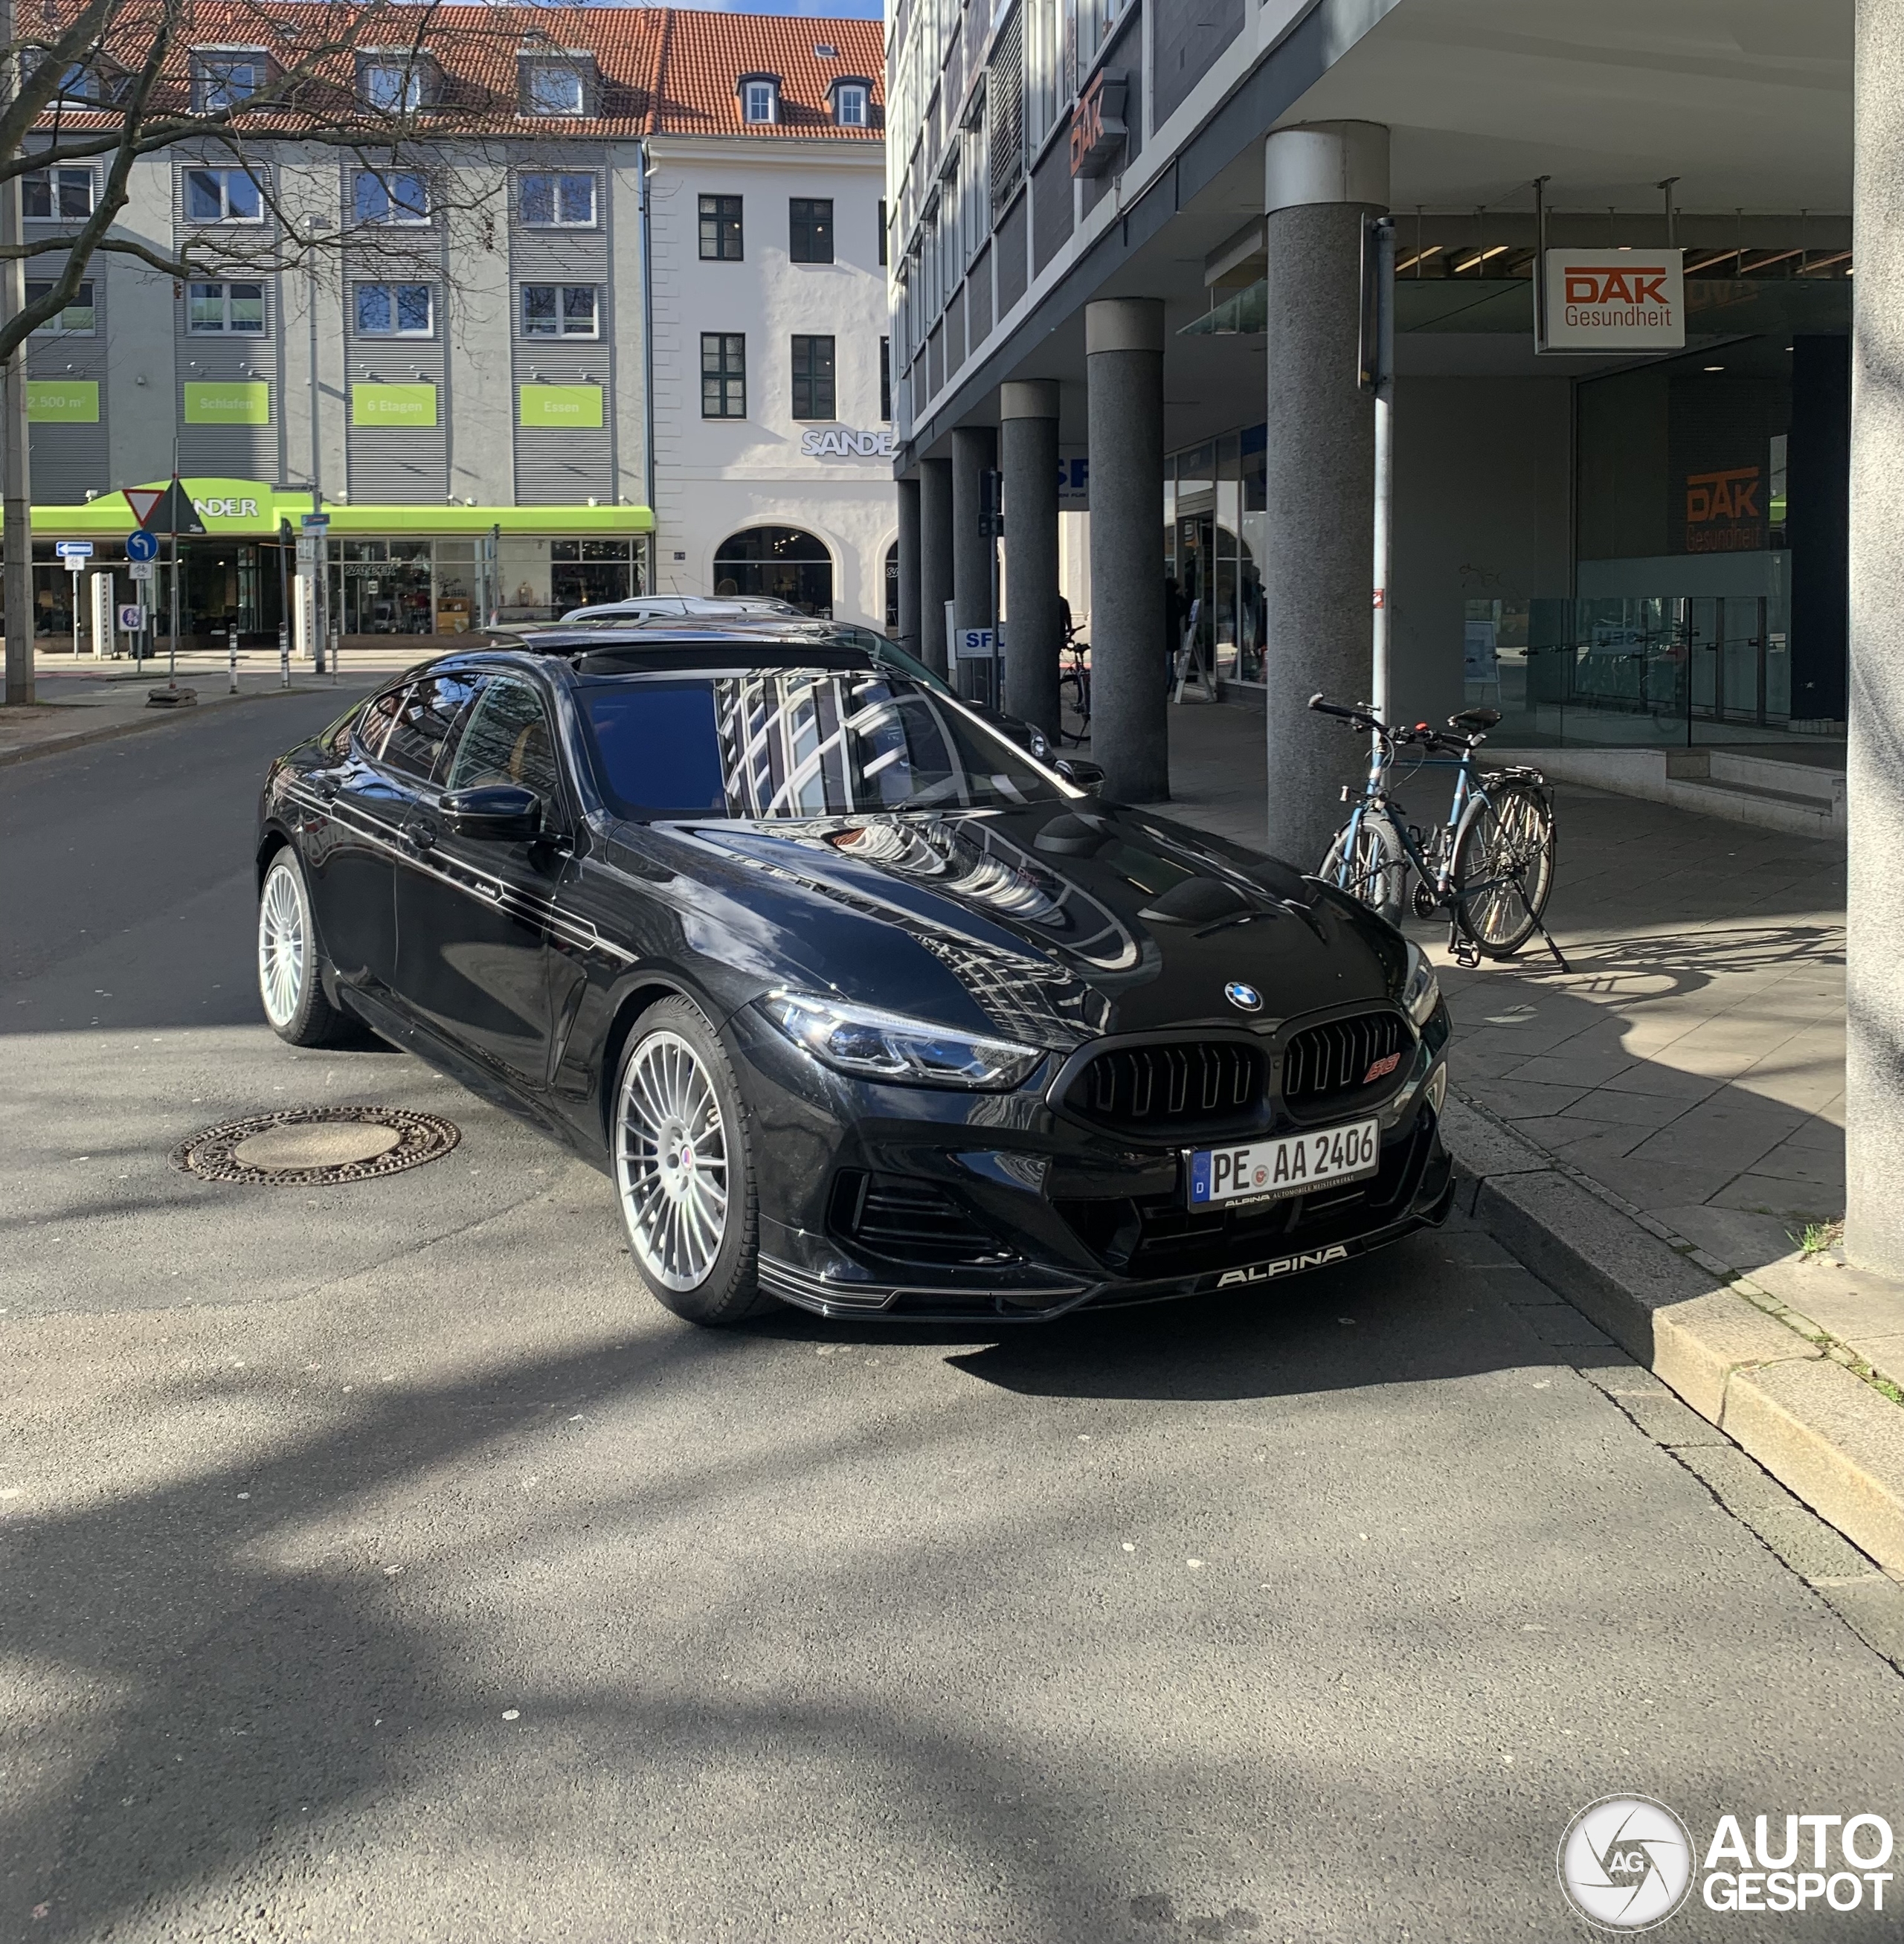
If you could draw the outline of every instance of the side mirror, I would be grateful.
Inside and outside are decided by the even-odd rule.
[[[1085,759],[1077,758],[1060,758],[1054,766],[1058,774],[1078,789],[1093,793],[1100,791],[1104,783],[1106,774],[1102,767]]]
[[[543,804],[534,791],[515,785],[488,785],[466,789],[444,795],[439,807],[444,822],[453,834],[475,839],[505,841],[529,841],[542,835]]]

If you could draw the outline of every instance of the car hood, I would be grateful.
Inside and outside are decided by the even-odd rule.
[[[698,851],[697,863],[681,860],[683,881],[706,881],[711,852],[740,868],[749,881],[740,938],[725,897],[698,899],[691,921],[702,948],[734,965],[737,944],[764,976],[955,1025],[993,1028],[1060,1050],[1097,1035],[1201,1025],[1256,1026],[1349,1004],[1380,1002],[1401,989],[1407,949],[1398,933],[1349,899],[1287,866],[1151,814],[1090,801],[1034,804],[1011,811],[883,814],[811,821],[724,822],[651,829],[651,835]]]

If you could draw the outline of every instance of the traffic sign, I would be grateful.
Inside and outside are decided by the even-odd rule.
[[[94,543],[89,541],[62,541],[56,543],[54,550],[57,556],[69,562],[84,560],[91,557],[94,552]]]
[[[996,657],[994,632],[991,628],[958,630],[955,644],[956,658],[961,660],[989,660]]]
[[[134,518],[143,528],[149,524],[153,514],[165,497],[165,488],[125,488],[124,494]]]
[[[127,558],[132,562],[149,562],[156,557],[158,549],[157,537],[142,527],[128,537],[125,544]]]
[[[118,624],[121,632],[130,633],[143,633],[145,626],[145,611],[142,606],[131,604],[122,604],[118,608]]]
[[[149,581],[155,580],[155,563],[150,560],[135,560],[130,562],[128,567],[129,577],[136,583]]]
[[[314,536],[321,535],[326,533],[330,522],[329,515],[322,513],[308,513],[301,516],[300,525],[304,531]]]

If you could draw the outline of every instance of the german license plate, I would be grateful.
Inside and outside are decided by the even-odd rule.
[[[1286,1197],[1373,1174],[1380,1166],[1379,1121],[1372,1118],[1348,1125],[1237,1146],[1194,1151],[1189,1155],[1189,1200],[1192,1207]]]

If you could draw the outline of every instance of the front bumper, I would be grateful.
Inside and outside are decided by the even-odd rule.
[[[1250,1208],[1214,1210],[1188,1205],[1183,1146],[1146,1144],[1084,1127],[1050,1108],[1035,1086],[1004,1095],[881,1086],[848,1080],[793,1049],[764,1021],[746,1013],[728,1023],[751,1109],[760,1218],[761,1287],[787,1303],[823,1315],[991,1322],[1047,1320],[1080,1309],[1146,1303],[1266,1284],[1354,1258],[1445,1219],[1454,1195],[1451,1164],[1440,1139],[1439,1111],[1445,1087],[1446,1016],[1431,1023],[1396,1091],[1381,1108],[1381,1167],[1372,1178]],[[881,1226],[862,1219],[880,1195],[894,1217]]]

